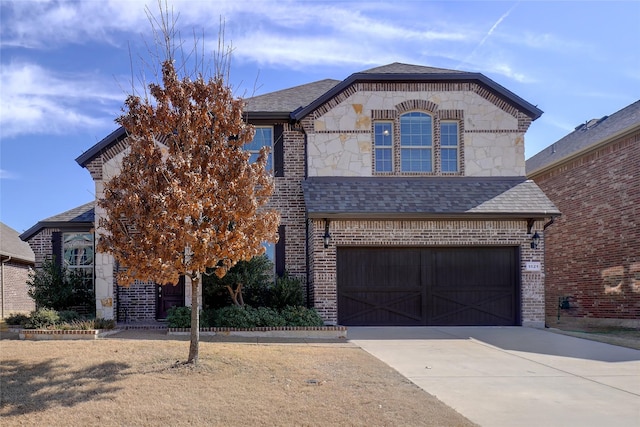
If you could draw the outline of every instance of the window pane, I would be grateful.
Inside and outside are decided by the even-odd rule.
[[[457,149],[455,148],[447,148],[443,149],[442,148],[441,157],[442,162],[441,166],[442,172],[457,172],[458,168]]]
[[[401,144],[403,146],[432,146],[432,118],[428,114],[417,112],[412,112],[400,116]]]
[[[391,122],[376,122],[374,125],[374,136],[375,158],[375,172],[393,172],[393,164],[392,160],[393,152],[392,148],[393,142],[393,126]]]
[[[72,268],[93,265],[94,252],[93,247],[93,235],[90,233],[65,233],[63,236],[63,254],[65,267]]]
[[[403,172],[432,172],[432,156],[431,149],[402,148],[401,153],[401,167]]]
[[[375,151],[375,159],[376,163],[375,168],[377,172],[393,172],[392,161],[392,152],[391,148],[377,148]]]
[[[273,136],[273,127],[258,127],[256,126],[253,140],[245,145],[244,148],[251,153],[249,160],[250,164],[257,160],[260,149],[265,146],[271,148],[268,155],[266,168],[270,171],[274,170],[272,166],[273,150],[272,146]]]
[[[441,123],[441,146],[458,146],[458,123]]]
[[[63,263],[68,272],[72,274],[82,274],[82,279],[87,289],[93,289],[93,273],[94,253],[93,234],[89,233],[63,233]]]
[[[374,127],[375,139],[375,146],[392,146],[392,123],[375,123]]]
[[[263,242],[262,244],[265,248],[265,254],[269,260],[273,263],[275,263],[275,244],[268,242]]]

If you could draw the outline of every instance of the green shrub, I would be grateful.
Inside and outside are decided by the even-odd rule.
[[[10,315],[5,319],[5,323],[8,325],[19,325],[23,327],[24,327],[29,320],[30,316],[22,313],[16,313]]]
[[[61,321],[58,312],[54,310],[50,309],[39,309],[39,310],[32,312],[29,319],[25,325],[25,328],[30,329],[48,329],[54,326]]]
[[[81,320],[83,319],[81,315],[77,312],[72,310],[64,310],[58,312],[59,318],[60,318],[60,322],[65,322],[69,323],[77,320]]]
[[[323,326],[324,322],[315,309],[311,309],[301,306],[290,306],[285,308],[281,311],[281,315],[285,321],[287,326]]]
[[[248,261],[241,261],[231,268],[224,277],[218,278],[211,270],[207,275],[203,275],[203,298],[205,307],[210,308],[222,308],[230,305],[232,302],[227,286],[235,290],[240,282],[242,285],[242,297],[246,305],[255,307],[268,305],[268,301],[270,289],[273,285],[273,263],[264,255],[254,257]]]
[[[275,285],[273,285],[269,291],[269,306],[277,310],[281,310],[288,306],[302,306],[304,303],[304,298],[302,280],[296,277],[289,276],[289,275],[286,271],[283,276],[276,279]]]
[[[44,261],[42,267],[30,273],[27,283],[29,296],[33,298],[38,308],[47,308],[55,310],[63,310],[73,307],[82,307],[87,309],[91,313],[95,312],[95,299],[93,290],[86,287],[86,278],[82,271],[68,271],[64,268],[57,265],[53,260],[49,259]]]
[[[287,307],[280,312],[274,309],[266,307],[253,307],[246,305],[242,307],[234,305],[215,309],[206,309],[200,312],[200,327],[212,327],[245,329],[259,327],[308,326],[323,326],[324,322],[315,310],[300,306],[294,307]],[[167,320],[170,328],[190,328],[190,319],[191,311],[190,307],[174,307],[169,310]]]
[[[200,321],[201,327],[212,327],[217,324],[218,309],[207,308],[209,309],[204,309],[201,313]]]
[[[253,309],[255,312],[255,327],[277,327],[286,326],[286,322],[284,318],[274,309],[266,307],[260,307]]]
[[[183,307],[173,306],[168,311],[167,319],[168,327],[173,328],[191,328],[191,307]],[[205,318],[203,315],[203,311],[201,309],[199,319],[199,324],[200,328],[207,327],[204,322]]]
[[[250,306],[241,307],[233,305],[225,307],[216,310],[215,323],[213,326],[217,327],[240,328],[250,328],[255,326],[255,319],[253,315],[253,310]]]
[[[168,311],[167,320],[169,328],[189,328],[191,324],[191,307],[181,307],[173,306]]]

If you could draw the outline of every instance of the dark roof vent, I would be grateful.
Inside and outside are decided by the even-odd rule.
[[[583,124],[581,124],[574,129],[576,131],[581,130],[585,131],[595,127],[608,118],[608,116],[603,116],[602,118],[598,119],[592,119],[588,121]]]

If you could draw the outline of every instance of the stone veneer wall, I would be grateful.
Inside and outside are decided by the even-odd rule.
[[[377,119],[397,119],[404,111],[421,110],[434,116],[434,149],[439,145],[438,124],[440,120],[457,120],[460,124],[460,171],[468,176],[525,176],[524,135],[532,120],[510,105],[474,83],[359,83],[349,88],[317,109],[310,118],[312,122],[304,127],[309,135],[308,148],[309,176],[372,176],[373,172],[372,122]],[[434,150],[434,175],[438,174],[438,151]],[[396,130],[394,144],[398,145]]]
[[[546,307],[547,323],[553,326],[567,324],[640,327],[640,231],[638,221],[640,217],[640,130],[632,134],[542,172],[531,177],[563,213],[547,231],[547,246]],[[558,306],[560,297],[568,297],[571,308],[561,310],[558,322]]]
[[[314,305],[327,324],[337,324],[337,304],[336,247],[343,246],[463,246],[492,245],[520,246],[521,266],[521,318],[523,326],[544,327],[544,235],[539,231],[541,241],[538,249],[530,249],[531,236],[526,234],[526,222],[514,220],[389,220],[330,220],[331,245],[325,249],[322,238],[324,234],[324,219],[311,219],[309,223],[311,236],[310,249],[312,261],[310,265],[310,287],[313,291]],[[529,261],[541,262],[541,272],[525,271],[525,264]],[[542,230],[542,223],[538,222],[534,225],[535,230]]]

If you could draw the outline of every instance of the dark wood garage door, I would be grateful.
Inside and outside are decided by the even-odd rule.
[[[343,247],[338,249],[337,267],[338,301],[338,322],[342,325],[435,325],[439,326],[470,325],[519,325],[519,264],[518,247],[434,248],[365,248]]]

